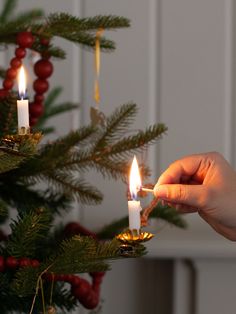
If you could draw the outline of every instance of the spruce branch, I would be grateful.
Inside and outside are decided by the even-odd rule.
[[[0,196],[3,201],[10,206],[17,209],[19,212],[26,213],[32,211],[30,210],[35,210],[41,207],[46,207],[52,213],[59,214],[66,211],[70,209],[70,199],[65,194],[61,193],[60,194],[50,191],[52,190],[40,191],[32,190],[32,186],[25,183],[18,183],[7,180],[2,183],[0,191]],[[9,186],[12,188],[9,191]]]
[[[186,221],[183,219],[181,214],[177,213],[176,209],[167,205],[164,206],[159,202],[157,205],[153,210],[149,216],[150,218],[154,218],[161,219],[167,222],[176,226],[177,227],[185,229],[187,226]]]
[[[163,124],[158,124],[149,127],[144,131],[139,131],[134,135],[122,138],[121,140],[117,141],[114,145],[110,145],[107,150],[106,152],[107,156],[111,156],[114,158],[120,158],[120,156],[128,157],[129,156],[135,152],[139,152],[148,145],[152,144],[153,143],[162,136],[162,134],[166,132],[167,131],[167,127]]]
[[[103,131],[104,132],[103,134],[96,144],[95,148],[94,146],[94,152],[98,148],[104,147],[109,144],[120,138],[120,136],[124,135],[124,134],[129,126],[133,121],[135,116],[137,113],[137,108],[136,104],[132,103],[128,103],[123,105],[114,111],[114,112],[111,116],[106,119],[106,125]]]
[[[84,180],[80,178],[73,178],[71,174],[61,172],[57,171],[59,172],[48,173],[44,176],[49,183],[49,184],[52,183],[52,189],[54,189],[67,195],[72,199],[76,199],[80,202],[86,204],[98,204],[102,202],[103,196],[101,192],[96,188],[95,187],[90,185]]]
[[[125,28],[130,27],[130,23],[129,19],[120,16],[110,15],[105,16],[103,15],[98,15],[93,17],[79,18],[70,15],[66,13],[52,13],[47,18],[47,31],[53,31],[58,29],[59,30],[63,29],[64,24],[64,29],[68,30],[72,32],[81,31],[87,31],[91,30],[95,31],[100,28],[112,30],[119,28]]]
[[[109,265],[104,261],[119,258],[120,258],[119,249],[119,243],[115,240],[103,243],[97,242],[94,238],[90,237],[82,237],[77,235],[70,239],[64,240],[61,245],[61,249],[59,253],[54,261],[50,270],[55,273],[68,273],[72,269],[73,273],[78,273],[89,272],[95,269],[95,271],[105,271],[109,269]]]
[[[10,225],[12,232],[7,243],[6,248],[7,253],[12,256],[19,258],[23,256],[28,257],[36,257],[37,248],[41,241],[46,237],[48,232],[50,228],[52,218],[48,211],[42,208],[37,211],[25,214],[19,215],[17,220],[13,221]]]
[[[17,5],[18,0],[4,0],[4,2],[2,10],[0,17],[0,24],[5,23],[9,18],[15,9],[16,7],[16,3]]]

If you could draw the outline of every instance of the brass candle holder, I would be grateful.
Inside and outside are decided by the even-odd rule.
[[[129,230],[129,229],[117,235],[116,238],[121,244],[120,247],[120,253],[122,256],[129,257],[133,257],[135,254],[136,248],[138,248],[143,242],[147,242],[148,241],[154,237],[154,234],[147,232],[142,232],[140,228],[140,230],[133,229],[135,230]]]
[[[18,135],[29,135],[31,132],[30,127],[22,127],[18,128]]]
[[[149,241],[151,239],[154,237],[154,234],[147,232],[142,232],[140,228],[140,230],[133,229],[135,230],[128,230],[117,235],[116,238],[119,241],[123,244],[135,245],[138,244]]]

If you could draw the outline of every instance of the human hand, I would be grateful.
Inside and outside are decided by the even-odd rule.
[[[182,213],[198,212],[199,215],[219,233],[229,239],[236,241],[236,174],[227,161],[218,153],[207,153],[188,156],[174,162],[169,167],[160,177],[154,188],[154,195],[175,208]]]

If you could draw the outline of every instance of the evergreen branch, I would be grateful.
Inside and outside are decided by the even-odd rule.
[[[1,111],[0,120],[0,138],[1,138],[8,134],[14,134],[16,130],[17,122],[16,103],[17,99],[14,94],[12,94],[8,96],[8,97],[0,99],[0,113]]]
[[[69,197],[78,201],[85,204],[98,204],[102,202],[103,196],[99,190],[85,182],[83,179],[77,179],[73,178],[71,174],[59,172],[55,172],[53,173],[49,173],[45,174],[45,178],[50,182],[53,183],[53,187],[59,189]]]
[[[18,25],[22,23],[30,25],[30,24],[35,23],[36,23],[36,20],[42,19],[44,15],[44,11],[40,9],[33,9],[19,14],[13,19],[11,19],[11,23],[14,23]]]
[[[7,172],[14,169],[18,168],[20,164],[24,161],[26,157],[20,154],[13,152],[15,151],[7,150],[1,151],[1,146],[0,148],[0,174]]]
[[[96,129],[92,126],[88,126],[86,127],[82,127],[78,130],[72,131],[65,136],[60,138],[52,143],[44,145],[39,152],[39,154],[34,156],[31,158],[26,160],[21,166],[13,172],[8,174],[8,176],[12,175],[15,179],[20,177],[23,178],[30,177],[32,182],[32,177],[43,175],[56,169],[61,167],[68,159],[71,153],[69,151],[74,150],[76,145],[83,145],[89,142],[93,136],[96,136]]]
[[[14,10],[18,1],[16,0],[4,0],[4,2],[2,10],[0,17],[0,22],[1,24],[6,22],[7,21]]]
[[[80,44],[88,48],[94,48],[96,40],[96,34],[84,33],[77,32],[79,33],[66,32],[64,29],[63,31],[56,33],[54,30],[53,36],[56,36],[61,37],[72,42]],[[115,48],[115,44],[114,42],[103,37],[100,37],[100,46],[102,51],[107,51],[114,50]]]
[[[49,190],[44,191],[40,192],[41,191],[32,190],[26,183],[22,184],[22,183],[13,182],[9,181],[4,181],[2,185],[1,184],[0,194],[3,201],[10,206],[17,209],[20,212],[26,213],[32,211],[30,210],[35,210],[41,207],[45,207],[49,209],[52,214],[55,213],[59,214],[62,211],[67,211],[70,207],[70,203],[71,199],[67,198],[69,197],[62,193],[56,193]],[[11,189],[8,187],[11,186]]]
[[[91,272],[94,268],[97,271],[105,271],[109,269],[109,265],[103,262],[106,260],[110,260],[116,258],[120,258],[119,249],[119,243],[115,240],[101,244],[91,237],[82,237],[77,235],[70,239],[63,241],[61,245],[61,252],[57,256],[50,270],[55,273],[69,273],[70,270],[74,273]]]
[[[103,15],[99,15],[92,17],[80,18],[70,15],[66,13],[55,13],[49,15],[47,19],[47,31],[60,30],[64,28],[71,32],[80,31],[88,31],[92,30],[95,31],[100,28],[107,29],[111,29],[109,30],[120,28],[125,28],[130,26],[130,21],[126,18],[118,16],[112,15],[105,16]]]
[[[53,106],[55,102],[61,94],[63,90],[62,87],[55,87],[53,88],[48,92],[47,97],[44,103],[46,113],[51,107],[52,106]]]
[[[109,144],[113,141],[119,139],[121,135],[123,135],[127,128],[133,120],[137,112],[137,108],[135,104],[131,103],[128,103],[123,105],[119,108],[115,110],[115,111],[110,117],[106,119],[106,125],[104,131],[104,133],[95,146],[94,151],[98,148],[104,147]]]
[[[149,216],[150,218],[154,218],[161,219],[180,228],[187,228],[187,226],[186,222],[182,217],[182,215],[177,212],[176,209],[166,205],[164,206],[162,206],[160,202],[158,204],[153,210]]]
[[[128,220],[128,216],[126,216],[124,217],[112,222],[109,224],[105,226],[98,232],[97,233],[98,238],[103,240],[106,239],[111,239],[128,227],[129,222]]]
[[[43,54],[47,48],[47,53],[51,54],[49,55],[55,58],[64,59],[66,58],[66,53],[62,48],[55,46],[52,44],[48,45],[50,46],[46,48],[43,46],[41,44],[37,39],[33,44],[32,48],[33,50],[39,52],[37,53]],[[43,34],[40,36],[45,36],[45,38],[49,37],[50,39],[50,36]],[[35,35],[37,35],[37,32],[34,32]]]
[[[136,151],[140,151],[142,147],[143,148],[158,140],[161,136],[163,133],[167,131],[167,127],[163,124],[157,124],[159,125],[154,125],[149,127],[144,131],[138,131],[135,135],[131,136],[125,137],[119,141],[114,144],[109,146],[106,151],[107,156],[113,156],[113,158],[122,156],[129,156],[135,152]]]
[[[23,256],[28,257],[36,257],[37,248],[39,244],[39,241],[45,238],[50,228],[51,216],[45,209],[38,209],[38,212],[32,212],[27,214],[19,215],[17,220],[12,222],[10,226],[12,230],[12,233],[7,243],[6,250],[9,255],[19,258]]]
[[[79,104],[77,104],[70,102],[64,102],[66,103],[59,104],[55,107],[49,109],[45,111],[43,115],[40,119],[37,124],[37,126],[42,125],[42,123],[47,121],[50,118],[59,114],[61,114],[72,110],[77,109],[79,108]]]
[[[1,67],[0,68],[0,78],[4,79],[6,76],[6,72],[5,68]]]

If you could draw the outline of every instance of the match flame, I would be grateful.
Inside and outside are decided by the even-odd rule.
[[[25,71],[23,66],[22,65],[19,71],[18,80],[18,89],[20,98],[23,99],[25,97],[26,91],[26,78]]]
[[[129,182],[129,186],[131,197],[134,200],[136,200],[138,191],[141,189],[141,179],[138,164],[136,157],[135,155],[131,166]]]

